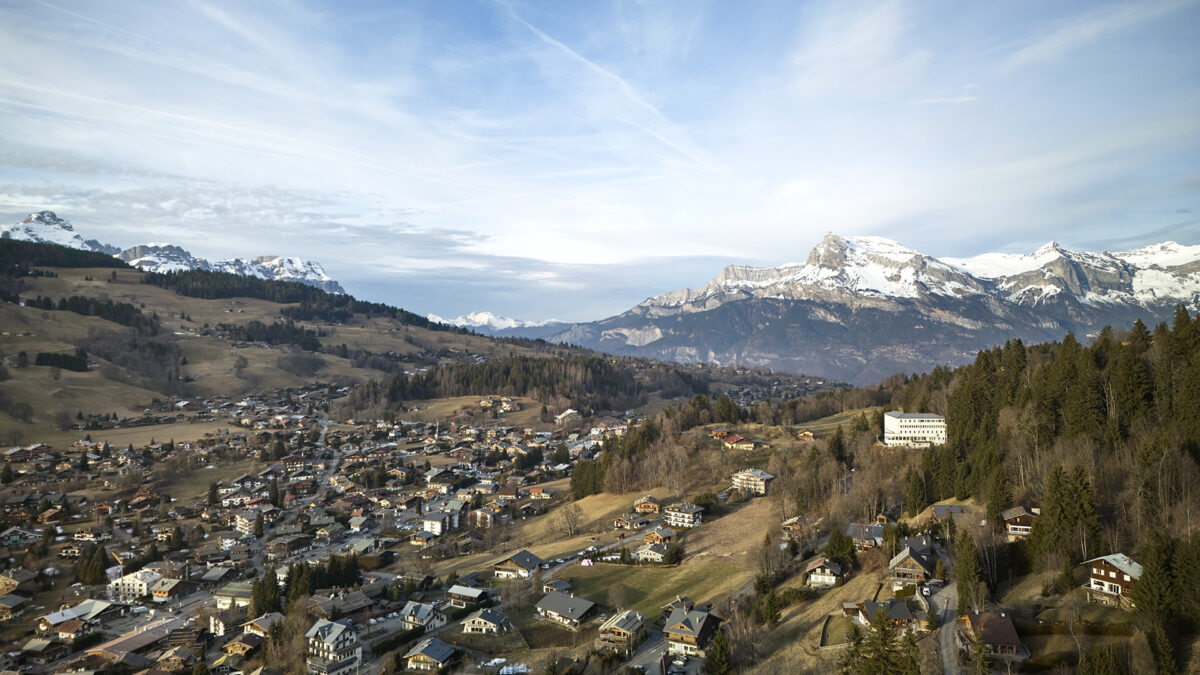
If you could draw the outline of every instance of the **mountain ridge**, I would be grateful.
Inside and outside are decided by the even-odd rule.
[[[728,265],[703,287],[680,289],[650,297],[624,313],[596,321],[564,325],[558,332],[539,331],[538,337],[622,354],[726,365],[763,366],[816,374],[856,383],[873,382],[896,372],[925,371],[937,365],[967,363],[978,351],[1014,337],[1038,341],[1058,340],[1067,332],[1091,333],[1106,325],[1127,326],[1135,319],[1166,319],[1177,305],[1200,308],[1200,247],[1165,242],[1118,253],[1074,251],[1051,242],[1028,254],[988,253],[969,258],[935,258],[883,237],[843,237],[828,233],[803,262],[771,267]]]
[[[181,247],[167,243],[150,243],[122,249],[93,239],[85,240],[70,222],[51,211],[44,210],[30,214],[19,223],[0,227],[0,237],[40,243],[49,243],[111,255],[145,271],[156,272],[180,271],[196,269],[228,273],[271,280],[300,282],[333,293],[346,293],[341,285],[326,273],[319,262],[284,256],[260,256],[213,262],[196,257]]]

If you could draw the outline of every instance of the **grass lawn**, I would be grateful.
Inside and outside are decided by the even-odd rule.
[[[210,470],[202,469],[187,475],[181,476],[171,483],[162,484],[160,490],[166,492],[176,499],[188,503],[207,498],[210,483],[235,478],[245,473],[261,471],[266,465],[256,459],[247,459],[230,464],[221,464]]]
[[[646,616],[657,617],[663,606],[679,595],[686,595],[699,604],[706,602],[723,593],[731,591],[742,583],[747,573],[732,563],[714,561],[701,564],[683,565],[676,567],[634,567],[600,564],[587,568],[572,565],[566,576],[572,582],[576,594],[602,604],[606,603],[609,589],[618,584],[625,586],[632,608]]]
[[[531,649],[562,648],[572,648],[591,644],[599,633],[594,622],[587,623],[582,631],[573,631],[541,619],[532,606],[510,613],[509,618]]]
[[[852,626],[851,620],[844,616],[831,616],[825,623],[820,642],[821,646],[827,646],[843,644],[848,641]]]
[[[798,428],[802,428],[811,431],[819,438],[825,435],[833,433],[839,425],[843,426],[845,432],[849,432],[854,419],[864,412],[870,417],[878,408],[874,407],[856,409],[795,425]]]

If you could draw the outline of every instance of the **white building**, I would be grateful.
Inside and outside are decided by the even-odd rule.
[[[362,655],[362,647],[356,634],[345,621],[332,622],[320,618],[307,632],[308,648],[307,671],[308,675],[343,675],[357,671]]]
[[[683,502],[670,505],[664,509],[665,519],[667,526],[678,529],[686,529],[699,526],[702,522],[703,508],[689,502]]]
[[[108,584],[108,592],[110,599],[121,602],[129,602],[150,595],[151,588],[162,576],[158,573],[151,570],[143,569],[115,579]]]
[[[891,446],[927,447],[934,445],[940,445],[946,443],[946,424],[944,418],[938,415],[925,413],[905,413],[891,411],[884,414],[884,445]]]
[[[751,494],[766,495],[769,489],[770,483],[774,480],[775,476],[758,469],[745,469],[732,475],[732,484],[733,488]]]

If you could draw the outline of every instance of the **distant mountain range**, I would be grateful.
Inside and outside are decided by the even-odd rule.
[[[484,311],[479,311],[460,316],[453,319],[444,318],[434,314],[428,314],[426,318],[432,321],[450,325],[470,328],[480,333],[494,336],[517,335],[524,337],[538,337],[542,334],[553,333],[565,326],[565,323],[554,319],[539,321],[524,321],[497,315]]]
[[[608,352],[687,362],[770,367],[865,384],[898,372],[923,372],[939,364],[958,364],[971,360],[977,351],[1017,336],[1027,341],[1059,340],[1069,330],[1083,338],[1104,326],[1125,327],[1141,317],[1148,325],[1170,317],[1176,305],[1200,308],[1200,247],[1167,242],[1120,253],[1071,251],[1052,242],[1029,254],[986,254],[971,258],[935,258],[880,237],[842,237],[829,234],[811,251],[806,262],[773,267],[729,266],[704,287],[679,290],[652,297],[624,313],[598,321],[528,329],[514,326],[510,333],[576,344]]]
[[[271,280],[294,281],[335,293],[345,293],[340,284],[326,273],[318,262],[283,256],[262,256],[213,262],[200,258],[173,244],[151,243],[122,250],[117,247],[101,243],[94,239],[84,240],[69,222],[50,211],[42,211],[30,215],[16,225],[0,226],[0,237],[42,243],[51,243],[115,256],[135,267],[152,272],[164,272],[200,269]]]

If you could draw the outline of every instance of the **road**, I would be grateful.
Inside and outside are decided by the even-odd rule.
[[[957,619],[958,595],[956,584],[948,582],[941,590],[930,598],[931,610],[936,611],[939,623],[938,636],[938,650],[942,657],[944,675],[960,675],[966,671],[960,664],[958,647],[955,634]],[[937,551],[948,571],[951,571],[951,561],[939,547]]]

